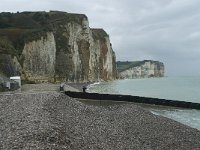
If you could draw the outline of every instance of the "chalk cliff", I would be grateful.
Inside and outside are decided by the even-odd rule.
[[[161,62],[149,60],[143,60],[145,61],[128,62],[117,62],[117,66],[119,74],[118,73],[119,78],[125,79],[124,78],[128,79],[139,78],[160,77],[163,77],[164,75],[164,64]]]
[[[54,11],[48,12],[33,12],[11,13],[0,13],[0,65],[1,63],[0,73],[8,76],[15,75],[21,75],[23,80],[37,82],[58,82],[62,81],[75,82],[81,82],[105,80],[111,80],[116,78],[116,69],[115,54],[111,46],[108,34],[102,29],[90,29],[88,20],[86,16],[82,14],[72,14],[64,12]],[[2,56],[6,54],[6,57]]]

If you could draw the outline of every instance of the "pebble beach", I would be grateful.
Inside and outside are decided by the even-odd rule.
[[[133,103],[127,103],[115,104],[107,106],[102,106],[88,105],[82,102],[78,99],[74,99],[67,96],[63,93],[59,92],[59,85],[47,84],[39,84],[37,85],[25,85],[22,87],[22,91],[9,93],[10,92],[0,93],[0,149],[5,150],[17,149],[22,150],[36,150],[34,149],[42,150],[51,149],[66,150],[70,149],[77,150],[81,149],[86,150],[90,149],[115,150],[176,150],[200,150],[200,131],[170,119],[160,116],[155,115],[148,111]],[[75,86],[66,85],[64,90],[78,90]],[[79,85],[79,90],[81,89]]]

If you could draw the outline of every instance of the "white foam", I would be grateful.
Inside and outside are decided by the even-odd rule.
[[[101,82],[95,82],[87,86],[87,90],[85,91],[89,92],[91,87],[93,87],[97,85],[101,84]]]

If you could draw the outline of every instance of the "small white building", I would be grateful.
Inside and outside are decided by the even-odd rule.
[[[14,77],[10,77],[10,79],[16,82],[18,82],[20,88],[21,86],[21,77],[19,76],[12,76]]]

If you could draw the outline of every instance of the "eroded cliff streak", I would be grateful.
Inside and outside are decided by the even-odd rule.
[[[99,75],[101,76],[97,77],[103,80],[110,80],[113,78],[111,77],[116,77],[116,70],[115,55],[113,50],[112,49],[110,42],[109,37],[106,32],[102,29],[92,29],[93,38],[95,39],[95,43],[94,47],[96,47],[93,49],[96,49],[96,53],[91,56],[92,57],[94,57],[93,60],[98,60],[97,62],[92,64],[93,66],[98,68],[94,70],[100,71],[99,72]]]
[[[117,62],[119,74],[119,78],[125,79],[124,78],[128,79],[139,78],[159,77],[163,77],[164,75],[164,64],[161,62],[149,60],[144,60],[146,61],[130,62]]]
[[[56,49],[56,45],[53,33],[51,32],[47,32],[45,37],[42,36],[41,39],[34,41],[30,41],[32,42],[25,43],[24,48],[22,52],[23,62],[22,67],[23,65],[22,74],[24,79],[34,81],[53,81],[54,73],[55,75]]]
[[[11,20],[11,25],[15,27],[12,31],[6,28],[10,24],[4,22],[5,28],[0,29],[5,33],[6,37],[13,44],[11,44],[17,52],[15,55],[21,66],[18,70],[24,80],[39,82],[47,81],[56,82],[64,81],[73,82],[80,82],[104,80],[111,80],[116,78],[116,70],[115,55],[111,46],[108,34],[102,29],[90,29],[88,20],[86,16],[81,14],[71,14],[63,12],[52,11],[48,13],[44,12],[27,12],[15,14],[8,13],[4,14],[5,13],[0,14],[0,22],[2,17],[9,16],[13,18],[26,18],[30,22],[16,22],[16,19]],[[15,32],[14,36],[10,36],[14,30]],[[3,37],[0,33],[0,38]]]

